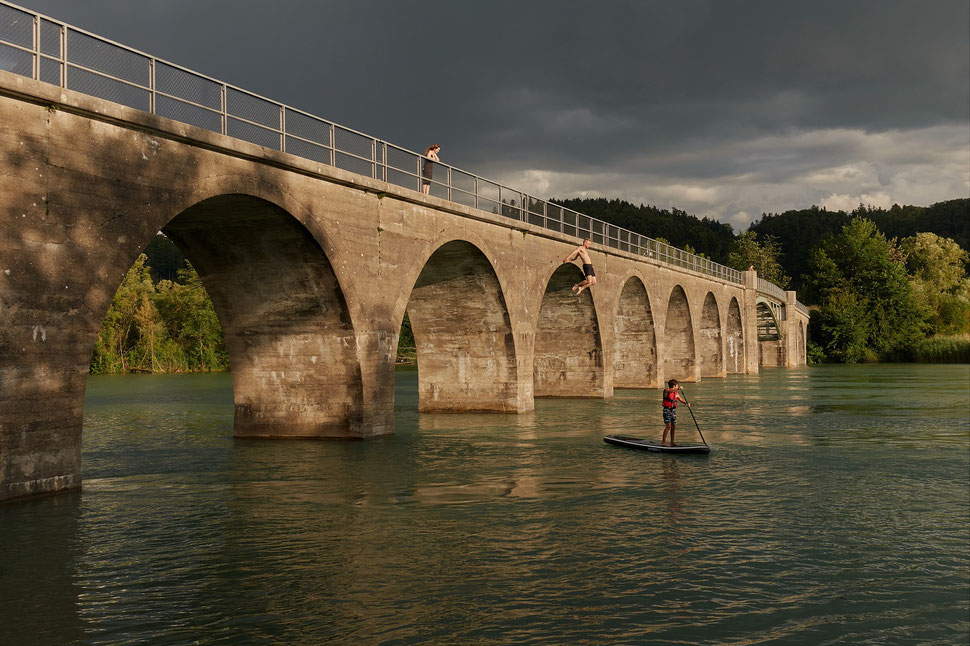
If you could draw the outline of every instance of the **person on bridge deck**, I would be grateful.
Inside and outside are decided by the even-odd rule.
[[[433,163],[439,160],[438,153],[441,145],[433,144],[426,149],[424,153],[425,158],[422,165],[422,192],[426,194],[430,192],[431,181],[433,176]]]
[[[578,294],[586,288],[596,284],[596,278],[588,251],[591,243],[590,238],[585,238],[580,246],[579,246],[564,259],[562,263],[568,263],[579,257],[583,264],[584,280],[577,283],[571,288],[574,293]]]
[[[680,397],[679,384],[676,379],[670,379],[667,383],[668,387],[663,390],[662,409],[665,426],[662,437],[661,446],[666,446],[668,433],[670,437],[670,446],[678,446],[674,441],[677,401],[683,401],[690,407],[690,403]]]

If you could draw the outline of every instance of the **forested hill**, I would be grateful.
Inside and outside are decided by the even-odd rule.
[[[749,230],[756,232],[760,238],[765,235],[775,236],[782,250],[781,264],[794,281],[794,288],[799,289],[802,285],[801,278],[809,273],[809,257],[812,250],[824,238],[836,234],[856,216],[864,217],[874,222],[882,233],[891,238],[902,238],[912,236],[919,232],[930,232],[955,241],[965,250],[970,250],[970,199],[963,198],[940,202],[928,207],[894,205],[888,209],[883,209],[861,206],[851,213],[840,211],[831,211],[813,206],[807,209],[787,211],[779,214],[767,214],[750,226]]]
[[[698,218],[678,209],[668,210],[650,206],[639,206],[617,199],[598,198],[594,199],[554,199],[549,201],[655,239],[660,238],[679,248],[690,248],[696,252],[704,254],[716,262],[725,263],[734,245],[735,237],[732,227],[709,218]]]

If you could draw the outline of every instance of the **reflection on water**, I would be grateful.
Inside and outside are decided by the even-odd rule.
[[[659,391],[620,390],[612,400],[538,400],[535,412],[524,415],[417,415],[415,372],[398,373],[396,435],[367,442],[233,440],[231,382],[227,375],[91,378],[86,402],[83,493],[0,506],[0,644],[220,644],[691,643],[966,643],[970,525],[969,367],[885,365],[774,370],[687,385],[698,423],[714,451],[708,456],[661,456],[608,446],[601,435],[616,432],[660,437]],[[680,416],[678,439],[695,439],[697,431],[689,415]]]

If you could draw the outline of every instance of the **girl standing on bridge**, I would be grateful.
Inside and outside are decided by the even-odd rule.
[[[437,154],[440,149],[440,145],[434,144],[427,148],[424,154],[425,158],[422,165],[422,193],[429,194],[431,182],[433,174],[433,162],[440,161]]]

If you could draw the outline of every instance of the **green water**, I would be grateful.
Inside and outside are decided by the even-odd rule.
[[[970,637],[970,366],[877,365],[809,367],[703,381],[685,388],[713,453],[708,456],[661,456],[604,445],[606,432],[660,436],[659,392],[619,390],[612,400],[539,400],[533,415],[417,415],[415,372],[398,372],[396,435],[368,442],[246,441],[232,439],[231,381],[227,375],[103,377],[89,379],[85,413],[83,492],[0,505],[0,644],[927,644],[967,644]],[[680,409],[679,441],[696,438],[687,410]]]

